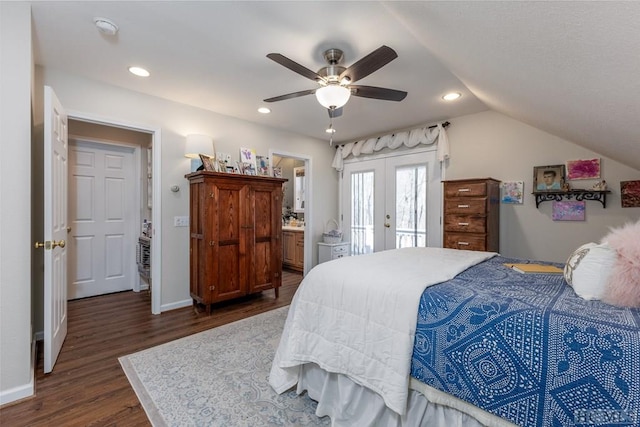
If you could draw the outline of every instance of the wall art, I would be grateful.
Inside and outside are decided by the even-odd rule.
[[[565,182],[565,165],[550,165],[546,166],[538,166],[534,167],[534,187],[535,191],[561,191]]]
[[[523,204],[524,181],[504,181],[501,185],[501,199],[502,203],[507,204]]]
[[[600,158],[594,158],[596,159],[580,160],[571,160],[567,161],[567,180],[594,179],[600,178],[601,173]]]
[[[640,180],[633,180],[629,181],[621,181],[620,183],[621,205],[623,208],[628,207],[640,207]]]
[[[552,208],[552,219],[555,221],[585,221],[585,215],[586,205],[584,201],[554,201]]]

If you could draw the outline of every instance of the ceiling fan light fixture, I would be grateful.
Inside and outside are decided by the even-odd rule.
[[[262,114],[267,114],[271,113],[271,110],[269,108],[265,107],[259,107],[257,111]]]
[[[351,91],[346,87],[334,84],[331,84],[320,88],[315,91],[316,98],[320,104],[326,108],[341,108],[346,104],[350,97]]]

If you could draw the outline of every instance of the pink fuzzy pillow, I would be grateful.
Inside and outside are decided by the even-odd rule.
[[[610,233],[602,239],[602,243],[606,243],[617,253],[617,258],[607,282],[606,289],[602,297],[602,301],[614,305],[626,307],[640,307],[640,220],[636,223],[627,224],[620,228],[612,229]]]

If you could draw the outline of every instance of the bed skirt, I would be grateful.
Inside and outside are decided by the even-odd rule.
[[[467,427],[493,426],[497,427],[514,426],[512,424],[455,398],[440,392],[412,378],[412,388],[409,392],[407,413],[403,417],[388,408],[378,394],[354,382],[345,375],[326,372],[313,362],[301,366],[297,390],[298,395],[306,390],[310,398],[318,402],[316,416],[330,416],[334,427],[370,426],[383,427],[416,427],[420,426]],[[473,411],[477,411],[476,418],[454,407]],[[445,401],[453,407],[433,402],[438,400]],[[431,396],[432,402],[425,395]],[[471,408],[464,408],[465,404]]]

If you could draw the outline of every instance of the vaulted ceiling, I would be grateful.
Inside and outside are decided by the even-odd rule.
[[[32,3],[36,63],[121,87],[273,127],[326,140],[329,116],[312,95],[266,104],[262,99],[318,87],[315,83],[266,58],[267,53],[277,52],[314,71],[326,65],[321,53],[330,48],[343,49],[347,67],[384,44],[394,49],[399,57],[356,83],[408,91],[408,97],[399,103],[351,96],[342,116],[333,120],[336,142],[347,142],[399,129],[405,129],[491,109],[568,140],[640,170],[640,2],[488,2],[266,1],[168,1],[158,2],[45,1]],[[120,28],[116,36],[100,34],[93,23],[95,17],[111,18]],[[152,75],[143,79],[127,73],[130,65],[145,66]],[[444,102],[441,97],[452,90],[463,95],[457,102]],[[271,114],[259,115],[257,107],[270,106]]]

